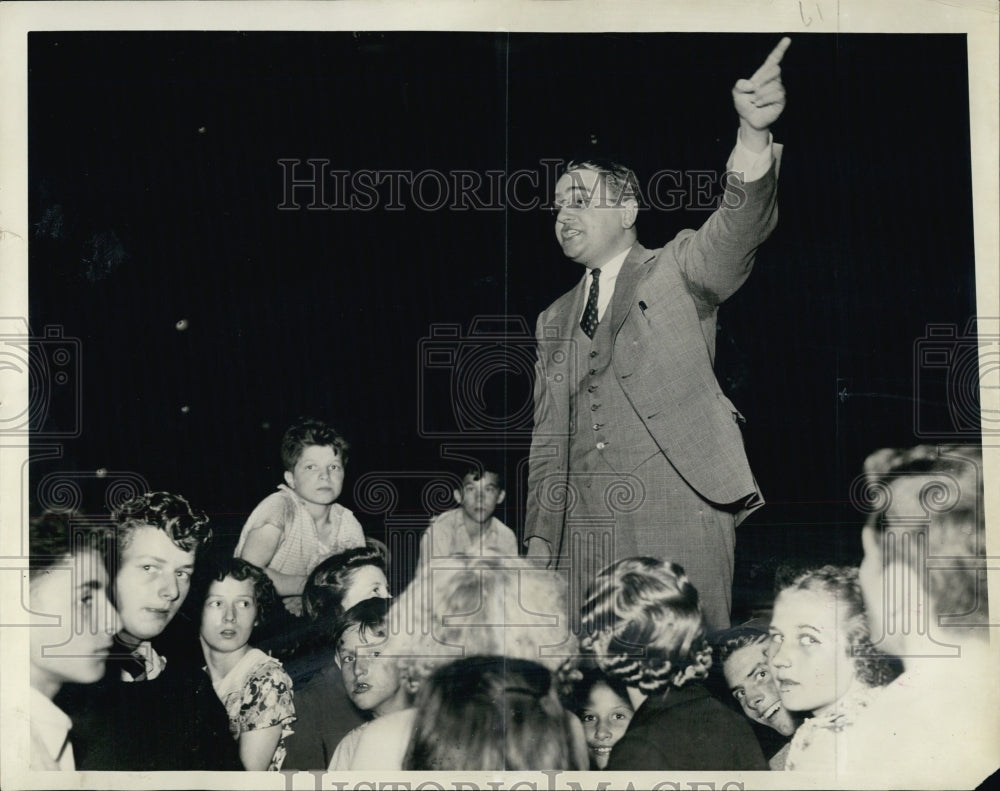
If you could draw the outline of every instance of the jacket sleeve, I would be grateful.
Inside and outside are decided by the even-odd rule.
[[[688,285],[689,290],[696,300],[708,306],[718,306],[740,288],[750,274],[757,249],[769,236],[777,224],[777,167],[780,148],[776,146],[776,158],[764,177],[745,184],[738,173],[726,173],[726,187],[719,207],[697,231],[683,230],[669,246]]]

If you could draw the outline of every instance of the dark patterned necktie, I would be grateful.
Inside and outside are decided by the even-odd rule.
[[[591,270],[592,280],[585,309],[580,322],[580,327],[587,336],[592,339],[599,321],[598,316],[599,279],[600,269],[596,268]]]

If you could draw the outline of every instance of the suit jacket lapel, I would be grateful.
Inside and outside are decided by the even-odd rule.
[[[631,309],[635,297],[638,284],[648,272],[656,257],[655,253],[636,243],[624,261],[616,282],[610,309],[611,327],[612,337],[616,336]]]

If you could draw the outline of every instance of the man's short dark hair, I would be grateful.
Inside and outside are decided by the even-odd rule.
[[[632,169],[618,162],[602,157],[572,159],[566,166],[563,172],[565,174],[578,170],[585,169],[598,173],[607,187],[607,199],[616,202],[629,199],[639,201],[640,193],[637,176]]]

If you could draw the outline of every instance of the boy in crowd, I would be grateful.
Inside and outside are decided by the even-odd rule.
[[[265,569],[290,614],[301,615],[301,595],[310,572],[325,559],[344,550],[364,545],[365,538],[361,525],[350,510],[336,503],[343,488],[349,443],[329,425],[316,419],[303,419],[289,428],[283,437],[281,449],[285,484],[258,504],[243,527],[234,555]]]
[[[756,724],[765,726],[780,734],[784,745],[768,760],[771,770],[783,770],[790,744],[788,740],[798,727],[799,718],[782,706],[777,687],[769,669],[766,651],[769,640],[769,633],[745,624],[713,635],[714,647],[727,687],[741,707],[745,715]]]
[[[387,637],[388,599],[372,598],[358,603],[342,616],[335,633],[336,661],[341,670],[347,694],[353,705],[373,719],[409,708],[413,705],[415,689],[409,678],[401,675],[396,656],[384,656]],[[347,734],[335,751],[329,767],[330,772],[350,768],[354,753],[361,735],[368,723],[364,723]]]
[[[151,492],[126,502],[112,514],[117,548],[113,594],[121,625],[103,682],[89,687],[66,688],[64,707],[78,727],[80,750],[76,760],[79,769],[137,771],[195,770],[238,770],[242,768],[229,729],[228,718],[205,673],[170,662],[152,644],[179,611],[189,591],[197,553],[212,537],[206,515],[193,512],[185,497],[164,492]]]
[[[505,498],[503,477],[495,468],[482,465],[465,470],[460,487],[452,492],[458,507],[445,512],[434,518],[421,539],[421,569],[425,563],[457,555],[481,556],[487,554],[516,557],[518,553],[516,536],[512,530],[492,515]]]
[[[861,533],[864,555],[859,575],[875,647],[900,657],[905,668],[855,724],[851,770],[863,773],[868,783],[881,774],[893,787],[919,787],[932,778],[947,777],[950,787],[974,787],[1000,766],[1000,724],[995,676],[996,656],[990,651],[982,449],[972,446],[920,446],[906,450],[883,449],[869,456],[864,465],[867,487],[865,504],[876,504]]]

